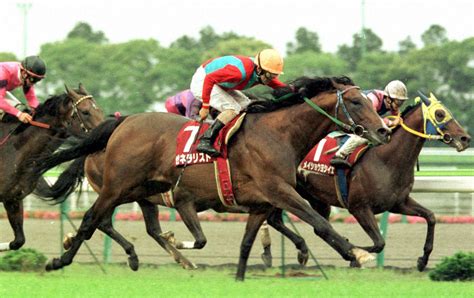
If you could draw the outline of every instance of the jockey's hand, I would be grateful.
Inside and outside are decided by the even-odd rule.
[[[199,112],[200,119],[203,121],[208,117],[209,113],[209,108],[201,108]]]
[[[21,112],[21,113],[18,117],[19,120],[24,123],[30,123],[28,122],[32,121],[32,116],[30,114],[23,112]]]
[[[397,117],[391,121],[393,122],[391,123],[393,127],[395,127],[399,125],[400,123],[400,117]]]

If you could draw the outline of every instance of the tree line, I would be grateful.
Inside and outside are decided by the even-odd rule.
[[[198,39],[185,35],[178,38],[167,47],[163,46],[155,39],[140,39],[119,43],[110,43],[103,31],[95,31],[89,24],[80,22],[70,31],[64,40],[43,44],[39,54],[46,62],[48,67],[47,78],[37,86],[37,93],[42,97],[63,92],[65,83],[75,87],[81,81],[107,113],[120,112],[130,114],[151,110],[156,102],[163,101],[169,96],[189,87],[191,77],[198,66],[208,59],[223,55],[236,54],[254,56],[259,50],[273,46],[263,41],[229,32],[218,35],[212,27],[201,28]],[[474,112],[473,108],[474,94],[474,36],[458,42],[449,40],[446,30],[438,25],[432,25],[420,36],[424,46],[418,48],[409,36],[400,42],[398,51],[383,51],[383,40],[370,29],[353,35],[352,44],[342,44],[335,53],[323,52],[318,34],[303,27],[296,30],[294,40],[287,43],[285,58],[285,73],[280,79],[288,82],[300,76],[321,76],[348,75],[363,89],[383,88],[387,82],[398,78],[406,83],[411,99],[416,96],[416,90],[432,92],[450,108],[457,120],[472,133],[474,129]],[[0,61],[18,60],[13,53],[0,53]],[[251,90],[258,94],[265,92],[265,86]]]

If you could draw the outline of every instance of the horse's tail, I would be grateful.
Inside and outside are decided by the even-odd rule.
[[[87,156],[83,156],[78,158],[65,170],[61,174],[53,185],[51,186],[43,179],[39,180],[34,191],[35,194],[39,196],[42,200],[51,202],[54,204],[63,203],[68,197],[76,188],[78,186],[82,185],[83,180],[85,173],[84,166]]]
[[[75,159],[79,157],[91,154],[101,150],[105,148],[109,139],[114,131],[124,120],[126,116],[115,119],[107,120],[91,131],[88,136],[75,146],[58,152],[52,155],[36,161],[35,172],[41,174],[45,173],[48,170],[64,162]]]

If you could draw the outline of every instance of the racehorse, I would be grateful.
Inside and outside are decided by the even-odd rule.
[[[240,253],[239,264],[236,279],[243,280],[249,253],[259,227],[275,207],[287,210],[313,226],[317,234],[342,255],[344,259],[362,262],[370,256],[365,251],[358,249],[334,231],[329,223],[308,206],[296,191],[296,166],[307,151],[329,131],[335,128],[334,122],[310,106],[316,104],[327,112],[336,111],[336,115],[352,124],[356,123],[364,128],[362,134],[375,144],[387,143],[390,131],[375,112],[368,100],[348,77],[336,78],[302,78],[295,81],[295,85],[303,91],[310,104],[302,103],[301,94],[295,94],[286,100],[277,102],[262,102],[247,107],[247,115],[238,133],[234,136],[229,145],[229,159],[236,200],[239,206],[247,208],[249,215]],[[187,119],[176,115],[161,113],[145,113],[127,117],[121,124],[102,134],[91,135],[82,147],[72,148],[69,153],[61,152],[41,165],[46,168],[58,163],[101,150],[106,146],[102,186],[98,199],[86,213],[76,236],[72,238],[71,248],[60,257],[49,262],[46,270],[58,269],[70,264],[83,241],[89,239],[101,222],[110,218],[115,207],[121,204],[137,201],[141,205],[155,205],[144,198],[170,190],[181,176],[179,187],[175,191],[175,197],[183,196],[183,202],[176,201],[176,206],[189,203],[189,195],[207,201],[209,205],[219,202],[214,176],[213,166],[209,164],[193,165],[180,175],[181,169],[174,167],[176,135]],[[96,145],[99,140],[104,147]]]
[[[439,140],[454,148],[459,152],[469,147],[470,137],[445,106],[432,95],[428,97],[420,93],[421,101],[414,105],[407,108],[402,115],[402,125],[394,129],[390,143],[386,145],[369,149],[355,165],[348,178],[348,194],[347,203],[338,199],[333,176],[317,174],[313,172],[298,172],[298,190],[301,195],[308,200],[315,210],[328,219],[331,211],[331,206],[346,208],[356,219],[375,244],[370,247],[364,247],[367,251],[377,253],[382,251],[385,245],[384,239],[378,227],[375,215],[386,211],[400,214],[423,217],[427,222],[428,226],[423,255],[417,259],[417,269],[422,272],[426,267],[433,246],[435,222],[435,217],[433,212],[417,203],[410,195],[414,182],[414,166],[426,139]],[[270,217],[268,221],[273,226],[283,225],[281,214]],[[298,238],[292,240],[298,241]]]
[[[34,122],[26,124],[18,122],[16,118],[6,115],[0,126],[1,135],[0,146],[0,200],[4,206],[11,226],[14,232],[14,240],[8,243],[0,243],[0,251],[16,250],[23,246],[25,242],[23,227],[23,199],[33,191],[40,176],[32,170],[32,163],[57,149],[68,136],[82,137],[83,133],[95,127],[103,121],[103,114],[92,97],[80,84],[77,91],[70,89],[66,86],[66,93],[48,98],[44,103],[39,105],[33,117]]]

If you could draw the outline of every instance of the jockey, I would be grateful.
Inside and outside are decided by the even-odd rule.
[[[199,112],[200,120],[205,120],[209,113],[209,107],[211,106],[220,112],[215,121],[208,129],[201,138],[196,150],[216,158],[221,153],[212,146],[218,134],[221,129],[238,115],[240,111],[250,103],[250,99],[239,90],[247,89],[259,84],[266,85],[274,89],[287,86],[277,78],[283,71],[283,60],[280,54],[274,49],[264,49],[258,53],[254,59],[244,56],[223,56],[209,60],[200,66],[193,76],[191,83],[191,90],[195,97],[202,102],[202,107]]]
[[[15,116],[22,122],[27,123],[31,121],[32,117],[30,114],[20,111],[9,103],[5,97],[7,92],[22,86],[24,94],[29,106],[34,110],[39,104],[39,103],[34,90],[34,85],[45,77],[46,69],[45,64],[41,58],[37,56],[28,56],[21,62],[0,62],[0,110]]]
[[[200,110],[202,105],[201,101],[197,100],[192,93],[188,88],[187,90],[182,91],[173,96],[167,98],[165,102],[165,107],[167,112],[176,114],[184,116],[193,119],[198,119]]]
[[[399,109],[408,98],[407,95],[407,89],[404,83],[398,80],[395,80],[388,83],[384,90],[369,90],[364,92],[372,102],[375,109],[380,116],[390,113],[392,115],[399,115]],[[359,146],[368,142],[369,141],[356,135],[351,134],[348,140],[339,148],[331,161],[332,166],[350,168],[350,164],[345,159]],[[394,127],[398,125],[401,119],[397,117],[394,121],[387,118],[382,118],[385,124],[390,127]]]

